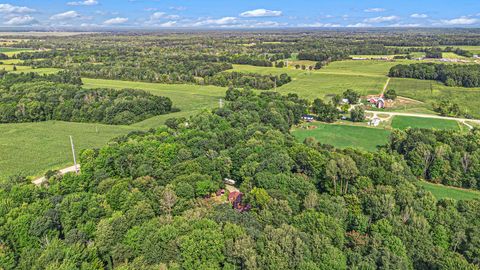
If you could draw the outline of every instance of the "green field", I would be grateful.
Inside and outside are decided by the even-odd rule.
[[[289,68],[259,67],[244,65],[234,65],[234,70],[244,72],[253,72],[268,75],[270,74],[275,75],[286,73],[292,77],[292,82],[277,88],[277,91],[283,94],[292,93],[296,93],[300,96],[307,99],[324,98],[337,94],[341,94],[347,89],[354,89],[363,95],[379,93],[383,87],[387,78],[381,73],[383,68],[383,74],[387,73],[389,69],[385,69],[384,63],[372,63],[378,61],[373,61],[362,71],[359,65],[353,61],[342,61],[333,63],[326,68],[319,71],[309,71],[297,70]],[[351,69],[344,68],[351,64]]]
[[[292,134],[296,137],[298,141],[302,142],[309,137],[313,137],[323,144],[328,144],[340,148],[357,147],[369,151],[376,151],[377,146],[384,145],[388,142],[390,131],[382,129],[357,126],[339,125],[335,124],[313,123],[317,128],[311,130],[299,128],[292,130]]]
[[[49,122],[5,124],[0,124],[0,179],[14,174],[35,175],[39,175],[50,169],[59,169],[67,166],[73,164],[69,139],[69,135],[73,136],[77,153],[82,149],[102,146],[114,137],[128,133],[136,128],[125,126],[115,126],[96,124],[75,123],[56,121],[47,121]]]
[[[424,118],[405,116],[395,116],[392,121],[392,127],[397,129],[401,129],[403,130],[409,128],[430,128],[439,129],[458,130],[460,129],[458,121],[452,120],[437,119],[429,118]]]
[[[0,47],[0,53],[3,53],[10,57],[11,57],[16,54],[22,52],[30,52],[34,50],[30,49],[18,48]]]
[[[425,102],[425,106],[431,108],[431,104],[438,102],[442,99],[447,99],[459,105],[461,109],[477,118],[480,118],[480,112],[478,109],[480,106],[480,88],[473,88],[451,87],[446,86],[440,82],[434,81],[423,80],[403,78],[392,78],[389,87],[391,89],[395,89],[398,95],[414,99]]]
[[[480,199],[480,192],[476,191],[463,189],[436,184],[431,183],[424,181],[419,181],[419,185],[423,187],[426,190],[432,193],[437,199],[450,198],[457,200],[461,200]]]

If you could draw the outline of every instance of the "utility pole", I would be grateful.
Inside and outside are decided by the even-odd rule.
[[[219,99],[219,108],[223,108],[223,99]]]
[[[76,174],[77,172],[78,174],[78,168],[76,160],[74,145],[72,136],[70,134],[70,140],[72,152],[74,164]]]

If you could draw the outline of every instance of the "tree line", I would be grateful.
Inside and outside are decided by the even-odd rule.
[[[263,75],[255,73],[231,72],[222,72],[210,77],[206,77],[204,83],[207,84],[215,85],[224,87],[228,86],[232,86],[238,88],[248,88],[264,90],[274,89],[275,87],[279,87],[292,81],[291,77],[287,74],[275,75]]]
[[[392,135],[389,145],[389,149],[394,152],[401,154],[409,165],[413,174],[420,178],[436,183],[440,183],[445,185],[476,189],[480,189],[480,147],[479,143],[480,133],[477,129],[468,133],[464,133],[456,131],[440,130],[414,129],[405,131],[395,131]]]
[[[79,122],[90,122],[110,124],[131,124],[158,115],[172,112],[172,103],[169,98],[153,95],[145,91],[129,89],[120,90],[108,89],[83,89],[79,85],[69,84],[59,78],[67,78],[62,75],[49,75],[41,76],[32,74],[6,74],[0,81],[0,123],[36,122],[41,121],[55,120]]]
[[[463,65],[428,63],[414,63],[416,64],[404,65],[397,65],[391,68],[389,72],[389,76],[392,77],[413,78],[425,80],[436,80],[442,82],[448,86],[475,87],[480,87],[480,65],[476,64]]]

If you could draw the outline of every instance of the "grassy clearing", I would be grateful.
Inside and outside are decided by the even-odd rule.
[[[431,104],[438,102],[443,99],[447,99],[459,105],[461,109],[477,118],[480,118],[480,112],[478,109],[480,106],[480,88],[449,87],[439,82],[434,81],[400,78],[392,78],[389,87],[391,89],[395,89],[398,95],[414,99],[425,102],[426,107],[431,108]]]
[[[419,185],[423,187],[426,190],[432,193],[437,199],[450,198],[457,200],[461,200],[480,199],[480,192],[472,190],[468,190],[459,188],[446,186],[438,184],[435,184],[424,181],[419,181]]]
[[[292,129],[292,134],[296,137],[298,141],[302,142],[309,137],[313,137],[323,144],[328,144],[340,148],[345,148],[354,147],[369,151],[375,151],[377,146],[386,144],[391,131],[382,129],[357,126],[339,125],[335,124],[313,123],[317,127],[311,130],[298,128]]]
[[[460,129],[458,121],[452,120],[437,119],[429,118],[424,118],[405,116],[395,116],[392,121],[392,127],[398,129],[404,130],[408,128],[430,128],[439,129],[458,130]]]
[[[33,175],[38,175],[42,174],[49,169],[59,169],[67,166],[73,164],[70,146],[69,135],[73,136],[77,154],[83,149],[102,146],[114,137],[128,133],[136,128],[125,126],[114,126],[97,124],[75,123],[56,121],[47,121],[49,122],[4,124],[0,124],[0,179],[14,174]]]

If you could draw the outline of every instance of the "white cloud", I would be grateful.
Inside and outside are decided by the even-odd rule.
[[[341,25],[337,24],[328,23],[324,23],[316,22],[317,23],[305,24],[301,24],[297,26],[302,27],[310,27],[314,28],[329,27],[341,27]]]
[[[152,21],[156,21],[162,19],[177,19],[180,17],[177,15],[171,15],[167,14],[164,12],[155,12],[150,16],[150,20]]]
[[[162,23],[157,26],[163,27],[167,27],[166,28],[170,27],[174,27],[177,26],[177,21],[167,21],[169,22]]]
[[[61,21],[73,19],[80,17],[80,14],[75,11],[67,11],[67,12],[56,14],[50,17],[50,20]]]
[[[0,13],[9,14],[18,13],[16,14],[23,13],[30,13],[35,12],[35,10],[27,7],[21,6],[14,6],[10,4],[0,4]]]
[[[21,26],[30,25],[38,23],[38,22],[34,17],[27,15],[25,16],[20,16],[14,17],[4,23],[4,24],[8,25],[12,25]]]
[[[413,13],[415,14],[411,14],[410,17],[413,18],[428,18],[428,15],[424,14],[423,14]]]
[[[463,16],[458,18],[447,20],[441,20],[441,24],[446,25],[450,25],[448,26],[455,25],[471,25],[480,22],[480,20],[475,18],[465,17],[467,16]]]
[[[238,22],[237,18],[233,17],[222,17],[224,18],[216,19],[208,19],[196,22],[192,26],[196,27],[203,26],[217,26],[230,25],[234,24]]]
[[[369,18],[364,20],[364,22],[369,23],[379,23],[392,21],[397,20],[400,18],[396,16],[381,16],[379,17]]]
[[[371,27],[371,26],[370,24],[362,23],[358,23],[354,24],[350,24],[346,26],[348,27]]]
[[[74,6],[91,6],[99,4],[97,0],[83,0],[85,1],[69,2],[68,1],[67,5]]]
[[[419,27],[422,25],[418,24],[407,24],[395,23],[397,24],[392,24],[388,26],[390,27]]]
[[[239,15],[242,17],[278,17],[282,15],[282,11],[278,11],[263,9],[255,9],[257,10],[252,10],[244,12]]]
[[[123,24],[127,22],[128,22],[129,19],[128,18],[116,17],[117,18],[112,18],[107,20],[102,23],[105,25],[112,25]]]
[[[369,9],[365,9],[364,12],[383,12],[387,10],[383,8],[367,8]]]

